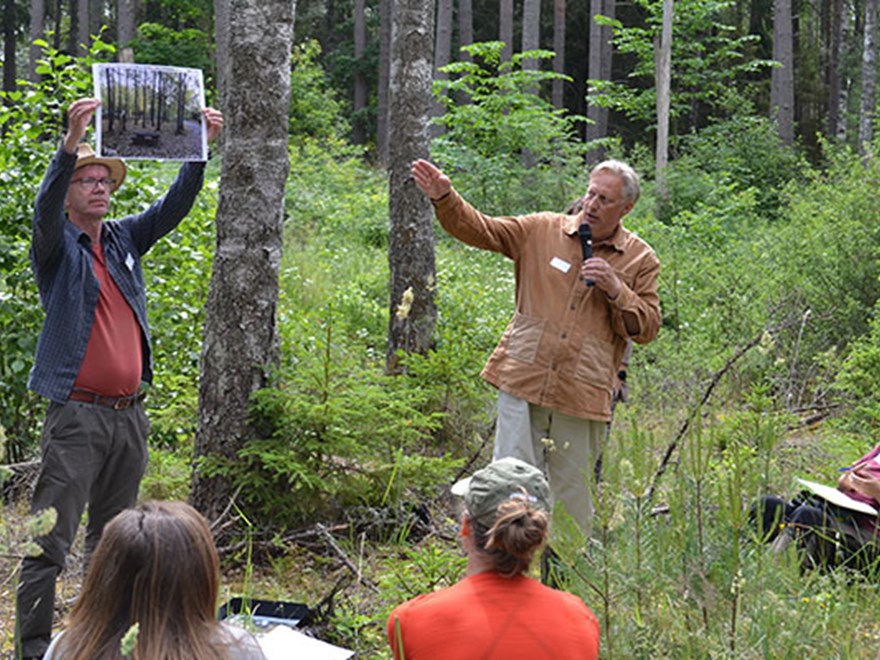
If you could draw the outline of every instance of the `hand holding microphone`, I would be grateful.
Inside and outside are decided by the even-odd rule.
[[[592,248],[592,233],[590,225],[586,222],[582,222],[578,228],[578,233],[581,244],[584,262],[585,261],[593,257]],[[594,286],[594,282],[589,279],[585,279],[585,285],[590,287]]]

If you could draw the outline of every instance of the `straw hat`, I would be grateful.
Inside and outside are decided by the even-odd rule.
[[[126,167],[123,160],[115,158],[101,158],[96,156],[94,151],[91,146],[85,143],[78,144],[77,159],[75,166],[75,170],[90,165],[101,165],[107,167],[109,171],[109,177],[117,181],[111,189],[112,192],[119,188],[124,180],[126,175]]]

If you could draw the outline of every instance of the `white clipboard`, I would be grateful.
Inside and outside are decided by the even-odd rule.
[[[797,481],[803,486],[820,497],[838,506],[869,515],[877,516],[878,512],[875,508],[868,504],[853,498],[836,488],[804,479],[798,477]]]

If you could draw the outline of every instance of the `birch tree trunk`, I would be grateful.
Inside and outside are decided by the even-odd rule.
[[[863,156],[870,152],[873,135],[873,120],[875,113],[877,66],[877,12],[878,0],[865,0],[864,36],[861,75],[862,85],[862,91],[860,107],[859,135],[858,148],[859,154]]]
[[[390,83],[389,196],[390,229],[389,252],[390,280],[390,312],[386,367],[387,373],[401,373],[400,353],[425,353],[431,347],[436,320],[433,210],[429,201],[410,180],[410,164],[416,159],[429,157],[429,138],[428,119],[430,111],[433,44],[433,0],[396,0],[392,33],[392,57]]]
[[[657,215],[659,218],[668,196],[665,178],[665,171],[668,161],[668,151],[671,93],[671,47],[674,15],[673,0],[663,0],[662,27],[659,40],[659,48],[655,49],[656,60],[655,65],[657,129],[655,160],[655,177],[658,186],[657,203]]]
[[[657,181],[662,181],[662,175],[668,161],[668,145],[671,93],[671,47],[673,23],[673,0],[663,0],[662,28],[659,40],[659,48],[655,49],[656,60],[655,65],[657,132],[655,159]]]
[[[284,188],[289,169],[288,148],[288,118],[290,94],[290,63],[295,7],[291,0],[220,0],[230,5],[223,15],[236,18],[229,26],[227,43],[218,43],[218,50],[226,50],[225,134],[217,219],[217,241],[206,309],[199,398],[199,422],[195,445],[195,458],[220,457],[234,462],[238,452],[256,434],[247,424],[250,395],[269,384],[268,374],[278,359],[276,320],[279,269],[282,253]],[[195,471],[191,500],[212,521],[225,509],[231,495],[231,486],[224,478]]]
[[[791,0],[774,0],[774,28],[773,59],[781,64],[771,71],[770,118],[776,123],[779,136],[783,144],[792,144],[794,137],[794,70],[792,9]]]

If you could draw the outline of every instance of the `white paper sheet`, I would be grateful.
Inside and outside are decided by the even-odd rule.
[[[848,495],[834,487],[803,479],[798,478],[799,483],[820,497],[836,505],[855,511],[872,515],[878,515],[878,511],[873,507],[863,502],[852,498]]]
[[[259,635],[257,639],[265,655],[268,660],[288,660],[292,658],[299,660],[346,660],[354,655],[354,651],[339,647],[311,637],[285,626],[276,626],[270,631],[263,635]]]

